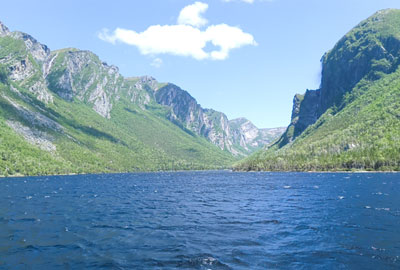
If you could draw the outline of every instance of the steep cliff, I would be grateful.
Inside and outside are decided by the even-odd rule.
[[[400,44],[399,14],[398,10],[387,9],[378,12],[368,19],[362,22],[343,37],[335,46],[332,50],[325,54],[322,60],[321,96],[318,114],[319,117],[329,108],[333,106],[340,108],[347,103],[343,99],[347,93],[351,92],[356,85],[363,79],[370,81],[375,81],[390,73],[394,72],[399,67]]]
[[[42,67],[44,62],[50,54],[50,50],[44,45],[35,40],[34,38],[27,34],[19,32],[10,32],[6,26],[0,22],[0,63],[4,68],[4,74],[10,81],[14,82],[23,87],[36,96],[40,100],[46,103],[53,102],[53,95],[47,88],[45,78],[42,71]]]
[[[347,170],[351,169],[372,170],[400,170],[400,145],[399,141],[400,119],[400,74],[399,64],[400,50],[400,10],[389,9],[380,11],[358,25],[348,33],[327,53],[322,57],[322,73],[320,90],[308,91],[303,95],[296,95],[293,104],[292,120],[287,130],[277,143],[265,151],[259,152],[236,166],[241,169],[249,170]]]
[[[210,109],[203,109],[192,96],[188,92],[183,90],[177,86],[172,84],[167,84],[155,92],[156,101],[160,104],[167,106],[171,109],[168,117],[171,121],[184,128],[196,134],[204,137],[217,146],[222,150],[226,150],[236,156],[246,156],[258,149],[269,144],[279,137],[284,130],[278,128],[276,133],[266,133],[259,129],[248,120],[244,118],[236,119],[229,121],[226,115],[220,112]]]
[[[243,149],[248,153],[250,153],[269,145],[278,139],[285,131],[287,127],[269,128],[259,129],[249,120],[245,118],[238,118],[229,121],[229,124],[232,136],[232,140],[234,144],[239,146]]]
[[[318,114],[320,103],[320,90],[307,90],[304,95],[296,94],[293,100],[293,106],[291,118],[291,122],[285,132],[282,136],[277,143],[281,147],[293,141],[297,137],[309,126],[315,123],[318,118]]]
[[[400,41],[396,22],[396,10],[389,9],[380,11],[375,14],[370,18],[362,22],[345,35],[334,47],[321,58],[322,68],[320,89],[313,91],[308,90],[304,95],[296,95],[294,99],[291,123],[288,130],[279,142],[281,146],[291,142],[305,130],[309,126],[315,123],[319,117],[325,113],[328,109],[333,107],[335,112],[341,110],[348,102],[345,97],[351,94],[352,90],[360,81],[364,80],[373,81],[378,80],[386,74],[394,72],[399,66]]]

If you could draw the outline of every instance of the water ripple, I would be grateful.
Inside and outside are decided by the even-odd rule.
[[[195,172],[151,173],[42,177],[7,179],[0,180],[0,269],[14,269],[26,264],[36,269],[231,269],[240,270],[287,269],[400,269],[400,232],[398,228],[400,219],[400,183],[398,174],[267,173]]]

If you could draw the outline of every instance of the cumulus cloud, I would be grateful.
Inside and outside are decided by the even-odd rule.
[[[197,2],[182,9],[178,19],[178,24],[174,25],[155,25],[148,27],[144,32],[137,32],[133,30],[118,28],[110,33],[108,29],[103,29],[98,36],[102,40],[115,44],[119,42],[138,47],[141,54],[146,55],[168,54],[192,57],[198,60],[208,59],[219,60],[223,60],[229,57],[230,51],[247,45],[258,45],[251,34],[243,32],[240,28],[222,24],[208,26],[204,31],[198,27],[205,25],[206,20],[200,15],[207,10],[208,5],[200,2]],[[208,51],[204,50],[209,42],[218,49]]]
[[[205,25],[209,22],[203,16],[202,18],[202,14],[205,13],[208,8],[208,4],[200,2],[195,2],[194,4],[184,7],[181,11],[178,18],[178,24],[187,25],[191,25],[195,27],[200,27]]]

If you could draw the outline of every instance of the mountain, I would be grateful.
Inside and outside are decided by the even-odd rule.
[[[196,134],[206,138],[221,149],[231,152],[234,156],[245,156],[271,143],[275,140],[284,132],[284,128],[262,129],[258,128],[248,120],[244,118],[229,120],[225,114],[211,109],[204,109],[197,102],[188,92],[183,90],[177,86],[170,83],[155,91],[155,98],[157,102],[170,108],[168,119],[183,128],[191,131]]]
[[[231,131],[231,135],[233,147],[244,153],[249,154],[255,151],[260,149],[265,146],[267,146],[279,138],[285,131],[287,127],[270,128],[258,129],[252,122],[245,118],[238,118],[229,121],[229,127]]]
[[[0,22],[0,156],[0,175],[24,175],[115,172],[163,170],[180,169],[215,169],[229,167],[237,158],[233,154],[240,156],[225,145],[219,127],[229,125],[226,116],[221,113],[204,109],[185,91],[169,83],[160,83],[150,76],[126,78],[121,75],[117,67],[103,63],[95,53],[71,48],[53,51],[29,35],[21,32],[12,32]],[[183,103],[168,103],[171,97]],[[200,112],[202,118],[196,118],[195,112]]]
[[[258,152],[236,165],[237,169],[244,170],[371,170],[400,170],[400,10],[392,9],[386,9],[378,12],[358,25],[343,37],[333,48],[322,57],[322,73],[320,89],[314,90],[307,90],[304,95],[298,95],[294,97],[291,123],[285,132],[277,142],[266,150]]]

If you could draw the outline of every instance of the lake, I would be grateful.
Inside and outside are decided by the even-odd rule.
[[[206,172],[143,173],[127,174],[33,177],[0,179],[0,269],[247,269],[400,269],[400,174],[372,173],[349,174],[343,173],[238,173],[226,171]]]

